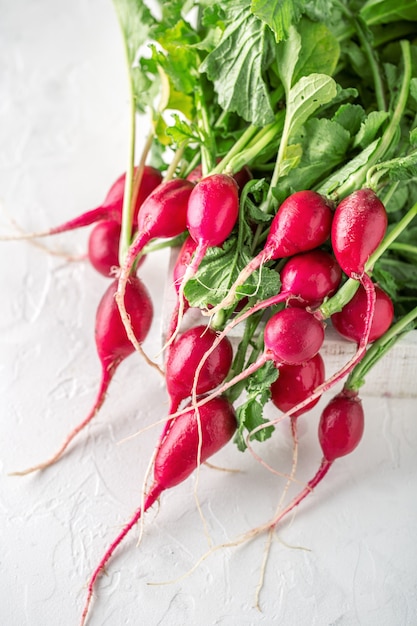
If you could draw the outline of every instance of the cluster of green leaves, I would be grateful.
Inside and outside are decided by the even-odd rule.
[[[209,250],[195,278],[186,283],[185,295],[191,305],[203,308],[219,303],[241,270],[263,245],[273,215],[282,200],[294,191],[309,188],[337,199],[365,184],[372,184],[387,205],[391,229],[417,200],[417,46],[413,43],[417,22],[416,0],[224,0],[221,4],[210,0],[153,0],[114,0],[125,40],[133,96],[137,112],[152,112],[152,161],[165,171],[174,159],[176,169],[171,175],[184,175],[201,162],[204,175],[212,171],[233,172],[248,164],[254,177],[242,192],[238,226],[223,246]],[[417,230],[415,226],[403,232],[375,267],[374,276],[393,297],[398,317],[410,311],[417,301]],[[240,426],[236,442],[244,449],[244,433],[262,422],[262,408],[268,400],[273,371],[266,367],[246,382],[246,399],[238,409]],[[279,274],[271,263],[252,275],[240,290],[240,298],[249,297],[249,303],[268,297],[279,290]],[[254,339],[259,321],[246,329],[232,370],[236,373],[257,356],[263,345]],[[214,321],[221,327],[233,312],[226,311]],[[260,431],[259,438],[269,436],[270,430]]]

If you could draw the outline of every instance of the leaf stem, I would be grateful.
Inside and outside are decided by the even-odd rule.
[[[273,141],[282,130],[283,126],[283,120],[282,116],[278,116],[276,121],[265,127],[254,137],[247,147],[229,161],[229,167],[231,171],[238,171],[245,165],[251,163],[258,155],[263,150]]]
[[[195,96],[196,102],[196,107],[198,118],[198,126],[201,132],[203,141],[201,143],[201,153],[202,175],[204,178],[210,172],[211,172],[215,165],[215,142],[209,120],[202,90],[198,89]]]
[[[355,18],[354,21],[358,36],[368,60],[371,70],[374,82],[375,94],[378,108],[383,111],[387,111],[387,105],[383,83],[379,65],[375,51],[371,45],[368,38],[363,24],[361,18]]]
[[[236,353],[234,362],[226,380],[227,381],[232,379],[250,365],[254,363],[262,350],[263,344],[263,335],[261,332],[254,345],[253,338],[257,328],[263,316],[263,312],[260,311],[249,318],[245,324],[243,335]],[[246,385],[247,380],[241,380],[227,390],[226,394],[230,402],[234,402],[238,399]],[[248,349],[252,344],[252,350],[248,359],[246,361]]]
[[[358,390],[365,382],[365,376],[370,370],[388,351],[396,341],[408,331],[407,328],[417,317],[417,307],[415,307],[397,322],[381,337],[373,343],[359,363],[355,367],[350,374],[344,386],[345,389]]]
[[[177,149],[173,157],[170,162],[165,174],[164,178],[164,182],[168,181],[168,180],[172,179],[175,174],[178,165],[183,157],[185,148],[186,148],[188,141],[184,141]]]
[[[136,107],[133,84],[131,72],[128,47],[126,38],[123,37],[124,48],[126,57],[128,73],[129,107],[129,130],[128,153],[122,213],[121,233],[119,243],[119,264],[122,266],[129,246],[131,241],[132,233],[133,207],[132,208],[133,185],[133,179],[135,155],[136,127]]]
[[[246,147],[248,143],[258,131],[257,126],[249,125],[233,146],[225,156],[214,168],[211,173],[222,173],[228,170],[228,166],[231,160],[242,150]]]

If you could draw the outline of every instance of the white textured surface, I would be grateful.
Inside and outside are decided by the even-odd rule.
[[[102,412],[61,463],[43,474],[24,478],[9,477],[7,472],[44,459],[88,409],[95,393],[98,371],[92,332],[96,304],[107,283],[84,263],[70,263],[23,243],[0,243],[2,306],[0,316],[0,590],[0,623],[9,626],[77,625],[84,600],[86,581],[105,548],[138,505],[141,485],[157,428],[125,443],[119,441],[166,415],[166,397],[160,379],[134,356],[119,369]],[[252,607],[262,561],[264,536],[243,547],[216,552],[186,579],[169,585],[151,587],[146,583],[171,580],[185,573],[208,547],[194,498],[195,479],[163,495],[160,510],[148,513],[141,547],[134,547],[139,533],[133,531],[109,565],[108,574],[98,583],[90,626],[284,624],[288,626],[400,626],[417,624],[417,508],[415,494],[417,455],[416,400],[365,397],[366,431],[362,444],[353,455],[337,462],[325,481],[275,536],[261,597],[262,613]],[[99,203],[110,182],[124,169],[127,146],[127,104],[123,56],[117,23],[109,0],[76,0],[71,3],[21,0],[2,4],[0,30],[0,197],[3,206],[27,229],[43,228]],[[200,503],[214,544],[229,540],[272,515],[284,482],[230,446],[213,461],[220,465],[242,469],[241,473],[225,473],[202,467],[198,488]],[[315,432],[322,402],[302,423],[298,479],[308,481],[320,459]],[[281,472],[290,469],[291,449],[287,428],[281,427],[272,441],[262,446],[263,457]],[[160,266],[145,262],[142,274],[160,311],[167,254],[160,253]],[[86,232],[44,241],[48,246],[79,254],[84,252]],[[159,313],[146,346],[152,355],[159,348]],[[0,222],[3,233],[9,228],[3,211]]]

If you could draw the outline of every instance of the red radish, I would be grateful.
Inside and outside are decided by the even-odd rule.
[[[95,416],[104,402],[108,388],[117,368],[124,359],[134,352],[134,348],[125,331],[115,300],[117,281],[115,280],[109,285],[102,298],[97,309],[95,328],[95,338],[96,348],[101,365],[101,380],[98,393],[94,404],[86,418],[68,435],[59,449],[49,460],[25,470],[13,473],[17,475],[24,475],[34,471],[44,469],[56,462],[62,455],[72,440]],[[143,342],[146,337],[151,326],[153,314],[153,306],[147,290],[141,280],[137,277],[131,277],[127,283],[126,294],[126,303],[132,326],[138,342]]]
[[[298,365],[312,358],[320,349],[324,340],[324,325],[311,314],[303,309],[296,309],[288,308],[280,311],[271,317],[266,324],[264,333],[265,353],[277,363],[282,364]]]
[[[315,307],[322,303],[324,299],[333,295],[339,286],[342,278],[342,270],[332,254],[326,251],[318,248],[304,253],[296,254],[287,261],[280,273],[280,277],[282,285],[281,291],[292,296],[287,298],[287,304]]]
[[[228,443],[235,431],[237,426],[235,414],[233,407],[225,398],[216,398],[202,408],[197,415],[195,410],[191,408],[174,421],[170,430],[160,446],[154,461],[154,479],[151,487],[145,498],[143,509],[139,508],[108,548],[94,572],[89,582],[86,602],[82,616],[81,625],[85,623],[93,593],[95,582],[104,570],[113,553],[141,517],[142,513],[147,511],[159,497],[163,491],[173,487],[186,480],[199,465],[204,462]]]
[[[325,381],[325,368],[323,359],[319,353],[307,361],[297,365],[292,365],[284,364],[278,367],[279,377],[271,386],[271,400],[276,407],[285,413],[307,398],[314,389]],[[291,414],[292,420],[315,406],[319,400],[319,396],[315,400],[298,411]]]
[[[224,300],[210,310],[208,314],[212,315],[219,310],[232,306],[238,287],[242,285],[253,272],[269,261],[290,256],[316,248],[323,244],[329,238],[332,220],[332,211],[330,203],[321,195],[311,190],[306,190],[292,193],[281,205],[271,223],[269,233],[264,247],[239,274]]]
[[[88,243],[88,257],[91,264],[97,272],[107,277],[114,275],[115,268],[119,268],[119,244],[121,229],[120,223],[114,220],[102,220],[95,225],[90,233]]]
[[[198,383],[200,372],[213,347],[207,351],[196,370],[193,389],[193,406],[198,407],[213,398],[223,393],[232,386],[251,375],[269,361],[273,361],[278,368],[283,364],[296,365],[303,363],[311,359],[319,352],[324,340],[324,324],[311,313],[301,308],[286,308],[273,315],[265,325],[264,334],[264,350],[257,360],[218,389],[204,399],[197,402],[195,390]],[[223,333],[218,336],[223,337]]]
[[[134,333],[131,328],[124,301],[126,285],[136,259],[148,242],[155,238],[172,238],[186,231],[186,216],[189,197],[194,187],[193,183],[184,179],[177,178],[162,183],[147,197],[138,214],[137,234],[129,249],[122,266],[119,278],[116,299],[124,326],[129,337],[136,349],[139,349]]]
[[[343,270],[350,277],[357,278],[363,275],[369,258],[379,245],[384,237],[387,227],[387,214],[383,204],[371,189],[363,188],[352,193],[341,201],[336,208],[334,215],[331,234],[332,245],[335,256]]]
[[[367,295],[364,288],[361,284],[352,299],[345,305],[341,311],[331,315],[332,324],[339,334],[348,339],[359,343],[364,333],[366,317],[367,301]],[[373,342],[384,334],[391,325],[394,317],[394,307],[391,299],[386,292],[377,285],[375,285],[375,309],[370,329],[368,342]]]
[[[184,289],[186,282],[194,276],[209,247],[222,245],[232,231],[238,218],[239,206],[238,188],[236,182],[231,176],[223,174],[213,174],[203,179],[196,184],[189,198],[187,212],[187,227],[190,235],[197,245],[192,259],[182,279],[178,293],[178,309],[177,326],[168,339],[167,345],[174,339],[179,330],[184,311]]]
[[[364,429],[364,414],[362,405],[357,392],[344,389],[331,400],[325,408],[322,413],[319,425],[319,440],[323,453],[325,461],[331,463],[335,460],[352,452],[358,445],[362,437]]]
[[[114,220],[103,220],[94,225],[90,233],[88,241],[88,258],[91,264],[97,272],[107,277],[114,277],[116,271],[119,266],[119,244],[121,229],[121,225]],[[145,258],[143,255],[139,261],[138,268]]]
[[[187,330],[177,337],[171,346],[166,362],[166,386],[171,399],[172,412],[176,411],[181,401],[191,396],[196,368],[206,352],[212,347],[218,335],[214,330],[204,325],[198,325]],[[204,394],[218,386],[226,377],[231,367],[233,355],[233,348],[228,338],[224,336],[210,353],[210,357],[206,360],[200,374],[197,387],[197,394]]]
[[[231,367],[233,356],[233,348],[228,338],[224,337],[217,343],[217,334],[214,330],[203,325],[199,325],[191,328],[182,333],[171,345],[166,358],[165,374],[167,390],[170,398],[169,416],[177,411],[182,401],[190,397],[192,393],[196,368],[205,354],[210,350],[209,357],[205,360],[196,388],[196,394],[204,394],[218,386],[226,377]],[[162,431],[160,441],[163,440],[171,426],[173,420],[168,418]]]
[[[189,196],[194,188],[194,184],[184,179],[176,178],[162,183],[152,191],[141,206],[138,216],[137,228],[138,232],[132,247],[132,254],[136,257],[147,242],[154,238],[167,238],[174,237],[182,233],[186,230],[186,215]]]
[[[311,494],[314,489],[323,479],[335,460],[351,453],[360,443],[364,429],[364,414],[361,401],[356,391],[345,389],[335,396],[327,405],[322,412],[318,429],[318,436],[323,455],[322,461],[316,474],[307,484],[305,488],[282,510],[267,525],[271,530],[306,497]]]
[[[223,244],[235,226],[238,216],[239,205],[237,184],[232,177],[224,174],[214,174],[203,179],[196,185],[190,196],[187,209],[187,229],[197,245],[191,266],[194,264],[196,270],[208,247],[217,246]]]
[[[102,204],[66,222],[45,231],[34,233],[30,233],[13,237],[13,239],[19,239],[48,236],[63,233],[72,230],[87,226],[102,220],[112,220],[116,221],[120,224],[122,220],[122,216],[123,200],[126,174],[122,174],[113,184],[109,190]],[[145,166],[135,206],[133,221],[136,223],[137,216],[140,206],[148,195],[161,183],[162,177],[161,173],[156,169],[150,166]]]

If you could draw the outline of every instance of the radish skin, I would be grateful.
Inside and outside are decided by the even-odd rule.
[[[331,234],[332,247],[336,258],[343,271],[350,277],[360,277],[365,271],[365,267],[369,258],[382,241],[385,235],[388,223],[387,213],[383,204],[372,189],[364,188],[352,193],[341,201],[336,208],[333,219]]]
[[[325,378],[325,367],[323,359],[318,352],[314,357],[298,365],[290,365],[286,364],[278,367],[279,373],[279,377],[271,386],[271,401],[279,410],[285,413],[310,396],[311,392],[324,382]],[[292,422],[296,418],[316,405],[320,398],[316,397],[310,404],[291,414]]]
[[[88,241],[88,258],[93,268],[102,275],[108,277],[114,276],[119,266],[119,244],[121,229],[120,224],[114,220],[102,220],[93,227],[90,233]]]

